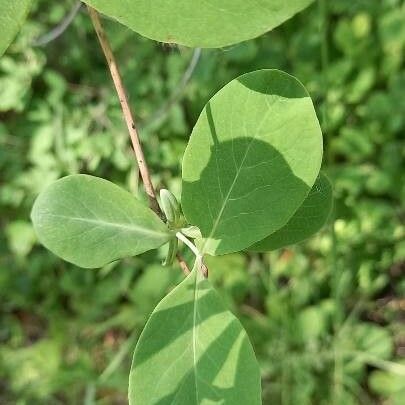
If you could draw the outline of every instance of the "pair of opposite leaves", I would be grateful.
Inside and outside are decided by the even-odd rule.
[[[229,83],[208,102],[195,125],[183,158],[182,209],[189,224],[200,227],[202,238],[198,243],[202,254],[218,255],[244,250],[267,251],[298,242],[317,232],[326,220],[331,207],[332,193],[330,185],[325,176],[319,174],[322,155],[322,135],[312,102],[304,87],[292,76],[277,70],[260,70],[243,75]],[[81,267],[96,268],[126,256],[133,256],[158,247],[168,242],[174,235],[154,213],[126,191],[105,180],[87,175],[72,175],[55,182],[41,193],[33,206],[32,219],[40,241],[55,254]]]
[[[184,155],[182,203],[187,221],[200,227],[204,240],[199,242],[204,253],[219,254],[243,249],[268,250],[302,240],[318,230],[326,220],[331,206],[331,186],[324,175],[318,176],[322,153],[322,136],[311,100],[304,88],[295,78],[277,70],[261,70],[244,75],[231,82],[209,101],[198,120]],[[225,307],[221,299],[199,270],[198,259],[192,273],[157,305],[143,331],[135,350],[129,383],[129,404],[134,405],[157,404],[204,405],[217,403],[261,405],[260,370],[247,335],[240,323]],[[159,247],[173,237],[167,227],[156,215],[127,192],[106,180],[86,175],[72,175],[57,181],[40,194],[33,208],[32,217],[37,234],[44,245],[63,258],[85,267],[97,267],[119,258]]]
[[[256,37],[276,27],[309,5],[314,0],[257,0],[253,1],[239,0],[204,0],[198,1],[188,0],[85,0],[83,1],[105,14],[117,20],[131,29],[151,39],[163,42],[175,43],[193,47],[203,47],[212,48],[230,45]],[[14,38],[24,22],[33,0],[0,0],[0,56]]]
[[[320,228],[326,218],[331,203],[331,188],[325,177],[319,177],[313,186],[319,168],[322,151],[319,127],[308,95],[299,83],[289,76],[277,71],[261,71],[242,76],[229,84],[207,105],[196,125],[184,158],[182,199],[185,213],[190,222],[199,225],[205,238],[201,245],[204,253],[219,254],[242,249],[259,240],[251,249],[267,250],[296,242],[307,237]],[[261,404],[260,371],[247,336],[237,319],[226,309],[208,281],[200,275],[198,261],[193,272],[156,307],[137,345],[130,377],[129,404]],[[67,177],[55,183],[41,194],[34,205],[32,218],[40,240],[61,257],[85,267],[97,267],[121,257],[138,254],[166,243],[172,236],[158,217],[129,194],[105,180],[80,175]],[[220,47],[255,37],[275,27],[308,5],[313,0],[258,0],[252,5],[244,0],[232,0],[193,2],[188,0],[162,1],[139,0],[125,1],[88,0],[89,4],[149,38],[191,46]],[[25,19],[31,0],[0,0],[0,55],[4,52]],[[307,163],[307,170],[298,170],[303,163]]]

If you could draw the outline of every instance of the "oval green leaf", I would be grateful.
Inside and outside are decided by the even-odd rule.
[[[27,16],[32,0],[0,0],[0,56],[4,53],[19,31],[25,20]]]
[[[194,269],[189,276],[160,302],[153,312],[142,333],[135,350],[129,381],[129,405],[184,405],[205,405],[212,404],[235,405],[261,405],[261,394],[260,371],[253,349],[245,332],[237,318],[225,308],[221,298],[215,291],[208,280],[204,278],[199,270]]]
[[[202,247],[203,253],[218,255],[242,250],[263,239],[285,225],[306,198],[318,175],[322,157],[322,134],[310,96],[299,81],[286,73],[276,70],[261,70],[243,75],[229,83],[209,101],[197,121],[184,155],[182,197],[183,212],[190,223],[199,227],[205,241]]]
[[[106,180],[88,175],[72,175],[63,178],[52,184],[40,194],[34,204],[31,215],[35,230],[41,243],[51,251],[65,260],[81,267],[90,268],[100,267],[118,259],[139,254],[161,246],[169,240],[170,234],[166,226],[153,211],[143,205],[128,192]]]
[[[261,0],[252,2],[244,0],[197,1],[187,0],[113,0],[83,0],[87,3],[106,15],[114,18],[131,29],[148,38],[162,42],[175,43],[192,47],[199,47],[212,48],[226,46],[254,38],[278,26],[309,5],[314,0]]]
[[[263,240],[253,245],[249,250],[254,251],[259,251],[263,252],[278,249],[282,247],[298,243],[308,238],[320,230],[326,222],[330,214],[333,203],[333,195],[332,186],[329,180],[324,174],[320,174],[318,178],[304,202],[285,226]]]

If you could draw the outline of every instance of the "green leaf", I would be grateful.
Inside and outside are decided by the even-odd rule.
[[[0,357],[2,360],[2,375],[6,371],[10,377],[9,381],[13,383],[10,385],[15,392],[24,393],[25,396],[31,398],[49,398],[55,390],[55,377],[61,369],[62,365],[62,348],[56,339],[43,338],[25,347],[25,346],[12,347],[4,345],[0,346]]]
[[[116,19],[133,30],[148,38],[162,42],[175,43],[192,47],[199,47],[214,48],[233,44],[259,36],[276,27],[309,5],[314,0],[263,0],[252,2],[244,0],[199,1],[183,0],[113,0],[83,0],[88,4],[105,14]]]
[[[369,385],[372,390],[378,394],[386,396],[395,396],[395,394],[401,394],[403,399],[405,396],[405,361],[403,360],[399,362],[391,363],[393,365],[386,371],[380,370],[376,370],[372,372],[369,378]],[[399,400],[397,404],[401,403]],[[394,404],[397,403],[393,401]]]
[[[143,331],[135,350],[129,384],[129,405],[161,405],[170,404],[205,405],[219,403],[226,405],[257,405],[261,403],[260,371],[252,347],[244,330],[238,320],[224,306],[220,297],[215,291],[208,280],[195,267],[191,274],[159,303],[152,314]]]
[[[170,238],[170,234],[167,228],[159,218],[148,208],[135,199],[130,193],[103,179],[87,175],[71,175],[63,178],[52,184],[40,194],[35,202],[31,216],[35,230],[41,243],[58,256],[81,267],[92,268],[100,267],[115,260],[129,256],[133,256],[158,247],[167,242]]]
[[[24,22],[26,18],[31,5],[32,0],[0,0],[0,56],[4,53],[19,31]]]
[[[5,234],[7,238],[8,244],[10,249],[16,256],[23,257],[27,256],[33,247],[36,241],[36,236],[31,223],[24,221],[18,220],[8,224],[5,228]]]
[[[313,185],[319,172],[322,156],[322,134],[311,99],[302,84],[292,76],[277,70],[260,70],[243,75],[229,83],[209,101],[197,121],[184,155],[182,197],[183,212],[190,223],[198,226],[205,240],[202,247],[203,252],[215,255],[234,252],[248,247],[284,226],[303,202]]]
[[[253,245],[249,250],[258,251],[266,251],[273,250],[300,242],[310,237],[321,229],[329,217],[332,207],[333,200],[332,185],[325,175],[321,174],[318,178],[304,202],[285,226],[263,240]]]

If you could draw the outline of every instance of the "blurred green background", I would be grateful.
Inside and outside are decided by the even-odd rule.
[[[193,50],[168,46],[145,39],[110,21],[105,21],[136,115],[155,184],[179,194],[181,158],[192,127],[205,103],[219,88],[239,74],[261,68],[279,68],[297,76],[312,94],[324,132],[325,152],[323,169],[334,183],[336,201],[333,217],[321,233],[301,245],[266,254],[236,254],[209,259],[210,277],[245,326],[255,348],[262,370],[264,405],[349,404],[405,404],[405,237],[405,6],[402,0],[320,0],[290,21],[261,38],[225,49],[203,51],[194,73],[181,98],[168,110],[164,107],[177,87],[192,57]],[[34,40],[59,23],[70,10],[74,1],[55,2],[38,0],[19,37],[0,61],[0,404],[125,404],[128,376],[133,348],[149,314],[160,299],[184,277],[178,267],[163,268],[164,249],[95,270],[85,270],[63,262],[38,245],[29,220],[30,208],[36,195],[51,181],[70,173],[89,173],[107,178],[137,193],[135,163],[112,84],[87,14],[83,8],[63,35],[44,46],[34,46]]]

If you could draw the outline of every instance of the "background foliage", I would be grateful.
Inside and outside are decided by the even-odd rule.
[[[211,277],[232,310],[241,318],[254,346],[262,369],[264,404],[401,404],[405,395],[404,329],[405,257],[405,180],[404,176],[405,84],[405,8],[401,0],[343,0],[318,2],[287,23],[259,39],[220,50],[204,50],[184,97],[166,113],[165,104],[176,87],[192,56],[190,49],[169,47],[137,36],[118,24],[106,22],[139,123],[156,185],[180,192],[179,175],[181,160],[190,131],[206,101],[223,85],[243,72],[261,68],[279,68],[299,77],[314,98],[325,135],[324,170],[334,183],[336,203],[332,220],[322,233],[301,245],[267,254],[236,254],[210,259]],[[164,249],[97,270],[84,270],[61,261],[37,244],[28,216],[34,198],[44,186],[63,175],[81,172],[105,177],[137,193],[133,158],[119,106],[87,14],[82,10],[63,36],[43,47],[34,46],[34,40],[59,22],[74,3],[37,0],[25,27],[0,63],[0,404],[75,404],[79,403],[126,404],[128,374],[134,345],[153,307],[183,276],[177,268],[167,269],[158,264],[164,257]]]

